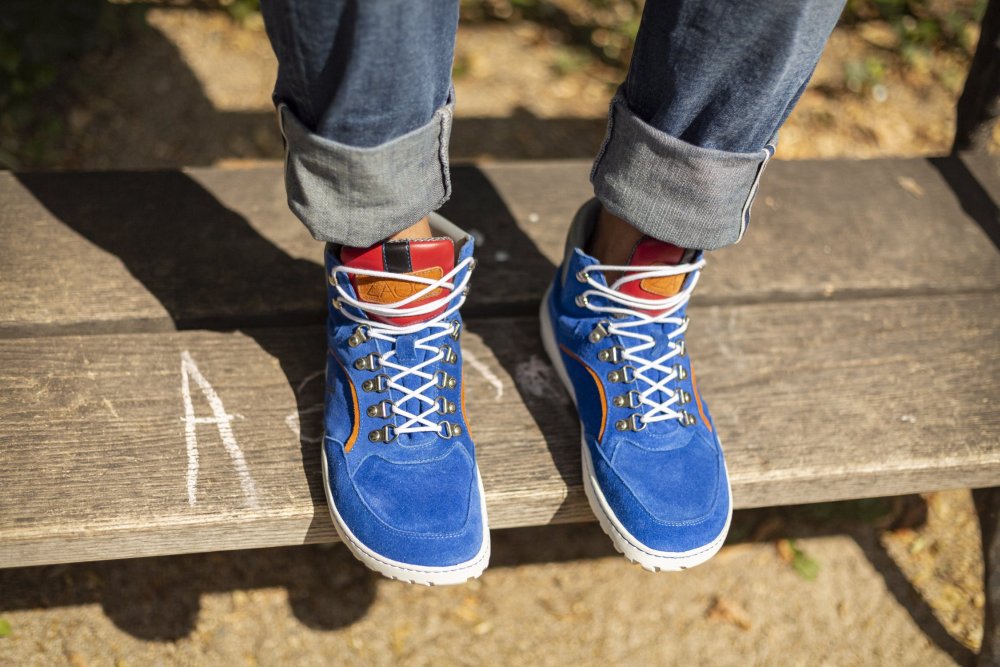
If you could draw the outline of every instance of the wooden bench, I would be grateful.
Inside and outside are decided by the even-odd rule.
[[[7,566],[303,543],[335,539],[321,489],[318,451],[324,341],[321,249],[285,208],[279,166],[241,170],[194,169],[176,172],[0,174],[0,424],[0,565]],[[776,163],[770,169],[746,241],[713,255],[694,303],[691,347],[726,446],[738,508],[799,503],[1000,484],[1000,254],[981,225],[1000,196],[1000,160],[968,158]],[[590,519],[580,482],[576,418],[538,343],[534,312],[560,254],[566,222],[588,191],[585,162],[457,166],[455,199],[444,212],[482,239],[464,343],[471,427],[477,440],[494,528]],[[952,182],[961,177],[980,190],[981,201],[959,201]]]
[[[0,174],[0,567],[308,543],[335,540],[322,490],[320,466],[324,296],[321,250],[285,207],[280,165],[249,169],[108,173]],[[738,509],[949,489],[1000,487],[1000,159],[959,154],[948,158],[775,163],[768,168],[749,235],[740,245],[713,254],[693,303],[690,341],[704,395],[712,402],[729,464]],[[581,487],[577,419],[537,340],[535,309],[561,255],[565,227],[579,202],[590,195],[586,162],[460,165],[454,169],[455,197],[442,212],[479,237],[480,267],[465,312],[469,323],[463,338],[468,405],[494,528],[592,520]],[[992,615],[998,600],[998,491],[978,493],[987,553],[987,629],[983,662],[1000,646]]]
[[[335,539],[320,483],[324,284],[319,247],[285,208],[279,166],[233,171],[198,169],[180,172],[0,174],[0,336],[0,488],[0,565],[19,565],[303,543]],[[967,169],[1000,202],[1000,162],[992,158],[774,163],[757,207],[753,230],[742,244],[713,255],[692,308],[691,345],[705,393],[714,406],[730,465],[737,508],[789,504],[1000,484],[1000,253],[959,200],[943,171]],[[456,197],[445,213],[483,238],[464,342],[471,428],[477,440],[492,523],[497,528],[591,519],[580,483],[577,420],[538,343],[534,310],[559,258],[566,222],[588,191],[585,162],[456,167]]]

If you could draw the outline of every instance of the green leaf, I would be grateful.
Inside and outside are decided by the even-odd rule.
[[[793,553],[793,558],[792,565],[795,571],[804,579],[808,581],[813,581],[817,578],[820,568],[818,562],[811,558],[800,549],[792,539],[789,543]]]
[[[10,623],[6,619],[0,618],[0,638],[7,637],[12,634],[12,629]]]

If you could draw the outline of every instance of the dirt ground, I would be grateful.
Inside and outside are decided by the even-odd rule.
[[[168,167],[180,165],[229,164],[280,158],[282,149],[270,100],[276,65],[258,16],[238,26],[226,13],[177,8],[152,8],[146,15],[147,26],[109,54],[86,56],[82,69],[87,79],[87,95],[74,100],[67,114],[68,129],[50,166],[91,169]],[[625,71],[580,52],[555,30],[530,21],[514,23],[462,23],[456,50],[455,84],[458,103],[452,145],[453,159],[591,158],[604,134],[607,103]],[[778,159],[897,156],[944,154],[950,149],[955,117],[954,110],[968,63],[957,53],[915,54],[905,63],[891,48],[894,38],[890,26],[872,20],[859,27],[835,30],[809,87],[779,136]],[[869,57],[884,63],[880,83],[854,91],[844,69]]]
[[[967,492],[950,492],[882,501],[737,512],[728,545],[707,565],[679,574],[650,574],[618,557],[595,523],[494,532],[492,565],[481,579],[460,587],[424,588],[386,580],[364,569],[340,544],[120,561],[0,571],[0,612],[12,630],[0,643],[0,665],[393,665],[626,665],[967,665],[981,632],[982,595],[975,526]]]
[[[495,532],[494,564],[481,580],[459,588],[424,589],[382,580],[359,566],[339,544],[0,571],[0,665],[483,664],[943,665],[967,663],[981,638],[983,596],[977,527],[968,492],[956,491],[880,501],[737,513],[730,542],[708,565],[681,574],[651,575],[617,557],[595,524]],[[51,168],[126,169],[212,164],[234,167],[282,156],[269,96],[276,65],[258,20],[239,25],[223,12],[176,7],[150,9],[145,26],[112,53],[87,56],[80,66],[90,91],[66,110],[68,128]],[[456,56],[457,113],[453,158],[500,159],[591,157],[601,138],[608,97],[623,74],[619,67],[581,56],[543,25],[462,24]],[[780,136],[779,159],[940,154],[948,150],[966,62],[947,53],[904,65],[892,59],[877,89],[852,91],[845,80],[845,61],[884,51],[893,34],[874,21],[860,28],[837,29],[812,83]]]

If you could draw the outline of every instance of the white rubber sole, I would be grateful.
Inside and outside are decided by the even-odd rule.
[[[655,550],[644,545],[625,529],[608,504],[596,481],[592,458],[583,433],[583,424],[581,419],[581,451],[584,489],[588,502],[602,529],[610,538],[616,550],[627,559],[649,571],[679,571],[699,565],[710,559],[721,549],[728,533],[732,517],[732,503],[730,502],[728,515],[721,533],[706,545],[683,552],[671,552]],[[555,338],[548,307],[552,286],[550,285],[543,299],[540,314],[541,337],[544,348],[573,402],[577,403],[575,393],[564,364]],[[727,489],[731,499],[731,488]],[[727,488],[729,483],[727,474]]]
[[[420,566],[396,561],[378,554],[358,540],[346,525],[340,516],[333,501],[330,487],[328,463],[324,444],[322,451],[323,481],[328,505],[334,525],[342,541],[357,559],[372,570],[389,578],[409,583],[431,586],[454,585],[463,583],[473,578],[478,578],[487,567],[491,553],[490,538],[482,479],[477,466],[476,472],[480,494],[483,529],[483,544],[478,554],[469,561],[456,565],[441,567]]]

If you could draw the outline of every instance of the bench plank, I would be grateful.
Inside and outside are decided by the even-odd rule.
[[[0,567],[292,544],[335,539],[321,490],[318,452],[324,342],[321,326],[308,327],[52,337],[0,340],[0,490]],[[691,343],[702,389],[713,406],[727,453],[738,508],[1000,484],[1000,295],[972,294],[727,306],[694,304]],[[534,317],[471,320],[465,337],[467,396],[494,528],[590,519],[579,478],[579,433],[574,413],[539,345]],[[193,419],[187,419],[182,378],[186,370]],[[193,482],[190,452],[197,448],[197,479]],[[231,426],[232,438],[225,439],[219,421]]]
[[[0,336],[81,333],[163,331],[178,329],[321,323],[323,292],[321,249],[285,207],[280,166],[237,170],[197,169],[167,172],[40,173],[15,175],[0,172],[0,265]],[[698,293],[702,303],[738,303],[919,293],[954,293],[1000,289],[1000,256],[976,221],[963,209],[946,177],[927,159],[779,162],[769,166],[754,213],[753,230],[740,245],[715,253]],[[455,195],[443,212],[468,230],[477,230],[484,240],[479,255],[482,268],[466,309],[467,315],[522,315],[532,312],[561,256],[565,226],[580,202],[590,195],[587,161],[455,166]],[[984,179],[994,202],[1000,201],[1000,182]],[[979,158],[978,171],[1000,166],[998,158]]]

